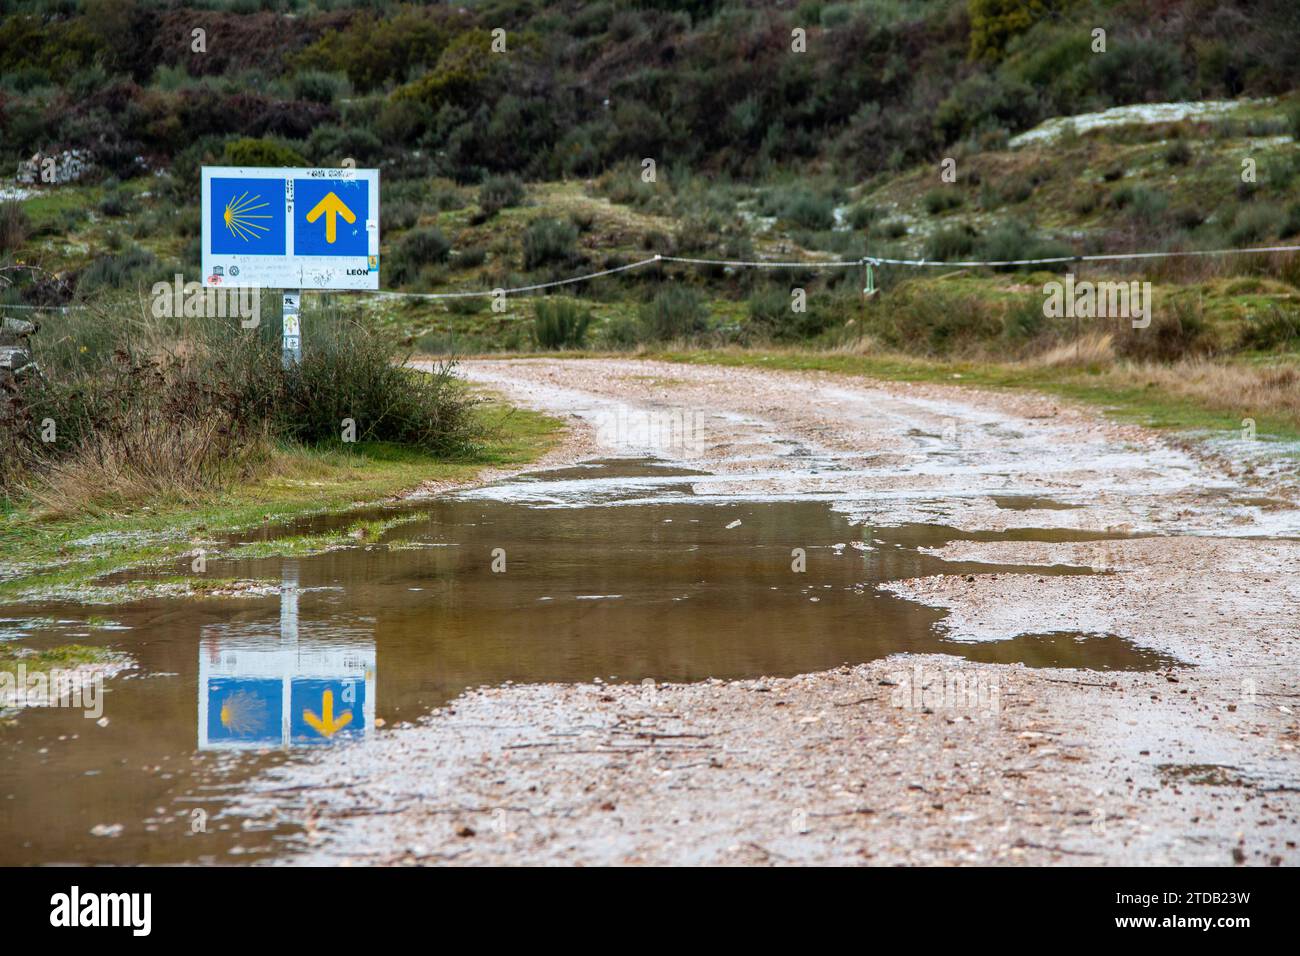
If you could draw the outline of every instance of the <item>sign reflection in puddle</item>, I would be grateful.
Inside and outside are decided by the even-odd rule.
[[[332,625],[326,638],[301,633],[298,611],[298,562],[285,562],[282,583],[279,627],[246,623],[209,625],[202,628],[199,648],[198,713],[198,746],[200,750],[250,750],[354,741],[371,735],[375,724],[375,642],[363,628]]]

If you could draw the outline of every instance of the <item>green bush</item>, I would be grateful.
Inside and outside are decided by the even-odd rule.
[[[638,318],[634,316],[621,315],[610,318],[598,332],[598,344],[603,348],[618,351],[625,351],[633,349],[643,341],[643,328]]]
[[[397,247],[398,258],[404,262],[414,266],[443,263],[448,260],[451,249],[451,244],[441,231],[433,227],[422,227],[410,231],[403,236]]]
[[[1242,329],[1238,346],[1247,350],[1268,351],[1278,349],[1295,349],[1300,346],[1300,313],[1293,309],[1285,310],[1273,304],[1263,317],[1250,316]]]
[[[487,250],[481,246],[472,246],[461,250],[457,253],[455,264],[458,268],[467,269],[476,268],[484,264],[487,258]]]
[[[695,289],[684,286],[672,285],[658,293],[653,300],[640,308],[638,315],[642,335],[649,341],[668,341],[693,338],[707,329],[707,309],[703,298]]]
[[[318,70],[306,70],[295,75],[291,81],[295,99],[304,100],[326,104],[330,104],[348,93],[349,85],[345,75]]]
[[[537,348],[548,350],[583,348],[592,319],[591,313],[572,302],[564,300],[541,300],[536,304],[535,315],[532,325],[532,339]]]
[[[380,216],[382,234],[388,234],[393,231],[411,229],[418,221],[421,211],[419,204],[407,201],[398,200],[384,203],[381,207]]]
[[[1291,238],[1300,234],[1300,203],[1292,203],[1287,209],[1279,231],[1280,238]]]
[[[1199,297],[1179,296],[1153,307],[1152,323],[1145,328],[1125,327],[1124,333],[1116,340],[1116,350],[1123,357],[1140,361],[1161,362],[1168,363],[1194,356],[1209,354],[1215,348]]]
[[[793,314],[791,310],[791,298],[782,292],[781,288],[767,287],[754,292],[750,297],[747,304],[750,328],[761,338],[777,338],[784,326],[789,325]]]
[[[1026,225],[1017,221],[1009,221],[999,224],[978,240],[975,249],[975,257],[981,260],[1001,262],[1073,256],[1074,252],[1070,246],[1062,242],[1035,236]],[[997,267],[1003,271],[1014,270],[1014,266]]]
[[[791,189],[781,188],[770,190],[763,194],[759,207],[762,214],[776,217],[799,227],[812,230],[830,229],[834,224],[834,202],[830,196],[815,193],[808,189],[800,187]]]
[[[995,61],[1001,58],[1009,40],[1027,31],[1040,20],[1052,14],[1055,4],[1041,0],[969,0],[970,29],[970,56],[972,60],[986,60]]]
[[[1165,150],[1164,160],[1169,166],[1180,166],[1187,165],[1193,157],[1193,152],[1190,145],[1184,139],[1176,139]]]
[[[910,279],[900,283],[870,305],[864,324],[866,332],[889,346],[915,354],[944,356],[985,347],[1003,333],[1004,325],[997,306],[984,297],[933,281]]]
[[[964,203],[961,195],[953,188],[946,189],[935,189],[928,192],[923,199],[923,205],[928,214],[937,215],[959,207]]]
[[[1235,215],[1229,234],[1231,244],[1238,247],[1247,246],[1265,239],[1280,231],[1284,223],[1283,213],[1274,205],[1250,204],[1240,208]]]
[[[576,255],[577,228],[568,222],[542,217],[530,223],[523,235],[523,246],[524,268],[529,270],[550,264],[563,265],[572,262]]]
[[[345,418],[355,422],[357,441],[389,442],[411,446],[445,457],[457,457],[473,450],[478,430],[470,411],[475,403],[447,364],[427,373],[395,362],[390,341],[350,319],[308,315],[304,321],[303,361],[285,376],[283,395],[277,397],[274,418],[279,433],[306,443],[339,443]]]
[[[296,150],[270,140],[245,137],[226,144],[223,155],[223,164],[233,166],[266,167],[303,167],[308,165],[307,160]]]
[[[115,316],[100,307],[46,318],[32,348],[45,375],[22,393],[19,414],[0,423],[0,494],[29,491],[48,503],[73,503],[80,509],[117,509],[238,481],[266,439],[339,445],[346,420],[353,421],[358,441],[395,442],[451,458],[475,451],[479,433],[472,398],[446,365],[429,374],[403,366],[388,339],[331,310],[307,306],[303,324],[305,335],[302,365],[282,370],[279,321],[264,321],[252,331],[233,320],[154,318],[147,307]],[[42,442],[39,423],[47,417],[58,423],[58,441]]]
[[[524,184],[516,175],[501,175],[486,178],[479,189],[478,201],[485,215],[491,217],[502,209],[522,205],[526,195]]]
[[[413,67],[436,63],[451,36],[445,10],[405,7],[386,19],[371,11],[355,17],[343,30],[326,30],[318,40],[299,54],[295,61],[301,68],[344,72],[359,91],[368,92],[388,82],[404,80]]]
[[[129,194],[120,189],[113,189],[106,193],[99,205],[99,212],[105,216],[113,218],[119,218],[133,211],[134,204]]]
[[[854,230],[862,230],[867,229],[881,218],[884,211],[878,206],[859,203],[850,208],[848,215],[848,223]]]
[[[151,252],[137,246],[132,246],[120,253],[103,255],[97,258],[80,274],[77,284],[78,293],[83,293],[103,288],[120,289],[133,287],[158,281],[163,272],[162,266]]]
[[[977,237],[973,229],[964,223],[945,227],[934,232],[927,240],[925,247],[925,258],[940,262],[966,259],[973,253]]]

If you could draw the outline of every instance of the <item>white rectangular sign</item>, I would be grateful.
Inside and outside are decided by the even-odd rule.
[[[379,289],[379,172],[373,169],[202,167],[202,285],[294,289]]]

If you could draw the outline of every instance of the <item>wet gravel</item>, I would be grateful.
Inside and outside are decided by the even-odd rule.
[[[610,411],[694,410],[701,440],[684,458],[706,473],[694,487],[702,498],[821,495],[866,524],[936,523],[974,534],[1034,528],[1033,540],[955,541],[937,552],[948,559],[1094,569],[1093,575],[944,574],[886,585],[897,594],[950,612],[940,626],[961,640],[995,640],[1052,630],[1114,633],[1183,662],[1158,673],[1036,670],[935,656],[901,657],[794,678],[670,685],[512,685],[475,690],[416,724],[387,729],[369,746],[328,750],[259,778],[235,809],[267,822],[300,825],[287,859],[344,863],[706,864],[710,863],[1295,864],[1300,836],[1300,679],[1300,547],[1293,475],[1246,468],[1205,447],[1167,440],[1048,398],[940,386],[887,385],[839,376],[640,362],[586,360],[470,363],[468,375],[532,406],[571,417],[583,451],[634,454],[657,450],[599,427]],[[1107,540],[1052,540],[1082,530]],[[1005,508],[1007,496],[1024,496],[1026,507]]]

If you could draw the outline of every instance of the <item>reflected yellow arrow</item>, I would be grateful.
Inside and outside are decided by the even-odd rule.
[[[352,722],[352,714],[350,710],[342,712],[338,719],[335,719],[333,709],[333,694],[331,690],[324,690],[322,697],[322,703],[321,707],[323,718],[319,718],[309,710],[303,709],[303,719],[323,736],[329,738]]]
[[[326,231],[325,235],[327,243],[333,244],[336,240],[337,234],[337,216],[341,216],[350,224],[356,222],[356,216],[332,190],[325,195],[319,203],[305,216],[308,223],[313,223],[323,215],[326,215]]]

